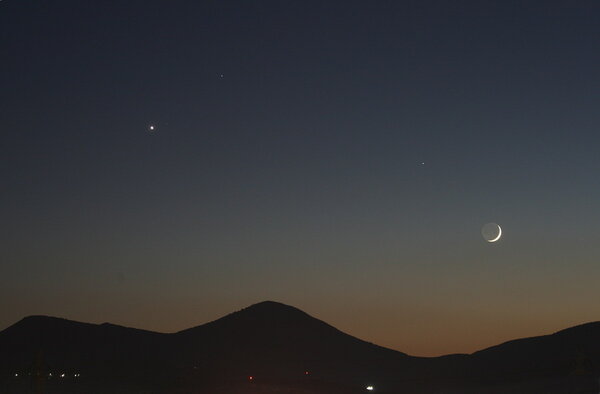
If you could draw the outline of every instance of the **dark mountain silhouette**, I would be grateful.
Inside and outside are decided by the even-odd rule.
[[[326,369],[328,364],[339,364],[342,358],[347,365],[368,364],[381,361],[403,362],[413,358],[402,353],[371,344],[348,335],[325,323],[312,317],[296,308],[275,302],[267,301],[236,312],[210,323],[173,334],[175,340],[181,343],[196,345],[188,348],[188,356],[202,358],[202,354],[218,354],[229,364],[248,363],[255,369],[264,367],[270,369],[277,367],[283,369],[293,365],[303,370],[316,365]],[[209,362],[215,363],[214,355]]]
[[[296,308],[267,300],[209,323],[171,334],[163,334],[104,323],[97,325],[44,316],[30,316],[0,332],[0,387],[9,387],[10,393],[26,392],[26,380],[36,376],[45,376],[45,392],[101,392],[118,389],[133,392],[148,390],[176,392],[276,392],[284,386],[289,392],[363,393],[367,384],[377,385],[377,392],[451,393],[486,392],[545,392],[568,393],[597,389],[597,379],[600,356],[600,322],[585,324],[549,335],[515,340],[468,355],[454,355],[432,358],[415,357],[366,342],[344,333]]]
[[[593,322],[566,329],[549,335],[514,340],[473,353],[470,357],[474,365],[473,370],[480,376],[500,377],[505,376],[531,375],[546,376],[586,374],[600,375],[600,371],[598,361],[600,361],[600,322]]]

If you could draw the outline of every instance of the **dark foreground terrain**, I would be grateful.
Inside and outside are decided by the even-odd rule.
[[[132,393],[245,393],[249,394],[288,393],[459,393],[599,393],[600,337],[600,322],[590,323],[545,336],[515,340],[468,355],[454,355],[432,358],[415,357],[359,340],[295,308],[274,302],[263,302],[231,314],[213,322],[171,334],[164,334],[107,324],[95,325],[42,316],[29,317],[0,332],[0,393],[14,394],[29,393]]]

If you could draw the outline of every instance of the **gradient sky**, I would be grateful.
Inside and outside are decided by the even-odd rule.
[[[600,5],[599,1],[158,1],[7,0],[0,2],[0,172],[2,183],[0,198],[0,330],[30,314],[43,314],[96,323],[106,322],[167,332],[201,324],[259,301],[274,300],[293,305],[354,336],[415,355],[436,355],[472,351],[517,337],[544,334],[600,318],[600,110]],[[505,236],[496,244],[485,243],[479,229],[491,220],[502,225]]]

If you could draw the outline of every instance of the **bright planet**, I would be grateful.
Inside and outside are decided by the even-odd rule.
[[[488,242],[493,243],[499,241],[502,236],[502,231],[501,226],[496,223],[492,222],[484,225],[481,230],[482,235],[484,239]]]

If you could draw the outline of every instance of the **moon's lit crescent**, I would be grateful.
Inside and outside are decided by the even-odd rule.
[[[491,243],[498,241],[501,238],[502,234],[502,230],[500,225],[497,225],[498,229],[498,236],[493,239],[487,241]]]

